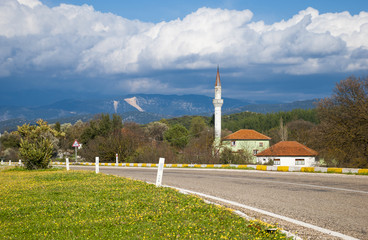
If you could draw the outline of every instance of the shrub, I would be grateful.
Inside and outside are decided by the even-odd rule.
[[[34,142],[32,143],[27,140],[21,140],[20,154],[23,159],[24,164],[27,169],[43,169],[48,168],[49,163],[52,156],[53,150],[53,146],[51,142],[47,139],[43,139],[39,142]]]
[[[23,126],[19,127],[17,132],[21,138],[21,141],[19,151],[21,157],[27,169],[43,169],[48,167],[51,158],[54,150],[54,146],[59,142],[58,137],[66,135],[53,129],[44,121],[41,119],[37,122],[37,126],[31,126],[28,124],[24,124]]]

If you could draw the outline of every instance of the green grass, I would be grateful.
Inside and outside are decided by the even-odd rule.
[[[205,203],[199,198],[183,194],[168,188],[157,188],[153,185],[142,182],[109,175],[97,174],[90,172],[57,170],[47,171],[23,171],[6,169],[0,172],[0,239],[286,239],[284,235],[279,232],[271,234],[266,231],[270,226],[257,221],[248,221],[234,214],[230,210]]]

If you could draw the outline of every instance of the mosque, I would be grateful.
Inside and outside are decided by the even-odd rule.
[[[316,163],[317,152],[295,141],[283,141],[276,144],[270,148],[270,142],[271,138],[252,129],[242,129],[223,138],[221,136],[221,109],[224,102],[221,95],[221,85],[219,67],[217,67],[217,72],[215,86],[215,98],[213,99],[214,111],[214,144],[213,144],[216,153],[221,153],[221,150],[225,148],[230,148],[233,153],[244,151],[246,151],[252,154],[253,163],[259,163],[263,164],[272,161],[275,165],[288,166],[314,166]]]

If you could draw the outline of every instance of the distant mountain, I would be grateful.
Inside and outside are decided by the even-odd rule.
[[[86,122],[96,114],[101,113],[117,114],[121,115],[124,121],[130,121],[144,124],[164,118],[168,118],[177,117],[185,115],[196,115],[211,116],[213,113],[212,97],[197,95],[162,95],[156,94],[152,95],[146,94],[138,94],[106,99],[92,100],[69,99],[38,107],[30,107],[0,106],[0,132],[12,130],[15,130],[17,125],[28,123],[34,123],[37,119],[41,118],[46,120],[50,123],[58,122],[63,123],[68,122],[73,123],[80,119]],[[297,108],[313,108],[313,100],[279,104],[250,104],[249,102],[230,98],[225,98],[222,110],[224,114],[249,111],[264,113],[268,112],[287,111]]]
[[[168,116],[196,115],[207,114],[212,111],[213,106],[211,97],[196,95],[158,95],[139,94],[135,95],[129,95],[112,99],[92,100],[87,100],[69,99],[43,106],[30,108],[25,107],[5,106],[0,106],[0,121],[18,118],[29,120],[40,118],[47,119],[62,118],[88,114],[107,113],[114,113],[123,114],[129,112],[140,112],[151,113]],[[250,103],[244,101],[233,99],[224,99],[224,104],[223,109],[231,109],[243,106]]]

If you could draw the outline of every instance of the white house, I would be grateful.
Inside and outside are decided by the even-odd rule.
[[[287,166],[297,166],[308,167],[316,165],[316,158],[319,153],[311,149],[298,142],[294,141],[283,141],[278,143],[263,151],[256,154],[257,159],[257,163],[264,164],[271,160],[274,162],[274,165]]]

